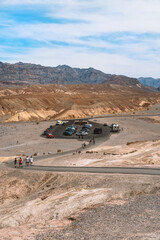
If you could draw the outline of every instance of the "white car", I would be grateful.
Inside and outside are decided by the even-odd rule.
[[[82,127],[91,128],[92,126],[92,124],[88,124],[90,123],[86,124]]]
[[[57,120],[56,125],[60,125],[63,124],[63,121],[59,120]]]
[[[77,131],[76,136],[83,136],[88,135],[88,132],[82,131],[78,132]]]

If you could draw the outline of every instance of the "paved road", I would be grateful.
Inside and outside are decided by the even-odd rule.
[[[157,115],[157,113],[155,114],[136,114],[126,115],[128,114],[124,115],[126,114],[122,115],[120,115],[116,114],[118,115],[114,115],[108,116],[109,115],[105,116],[103,116],[99,115],[101,116],[97,115],[99,116],[94,116],[94,118],[106,118],[117,117],[121,117],[119,118],[123,117],[121,118],[126,117],[151,117],[152,115],[152,117],[156,116],[160,116],[159,112]],[[92,117],[91,119],[93,119]]]
[[[127,174],[133,174],[152,175],[160,175],[160,168],[145,168],[127,167],[75,167],[57,166],[42,166],[34,165],[29,167],[25,167],[22,169],[31,170],[45,171],[60,172],[72,172],[91,173],[101,173],[106,174],[104,173]]]
[[[121,117],[119,118],[128,117],[151,117],[160,116],[160,114],[158,113],[154,113],[156,114],[117,114],[111,115],[113,114],[107,115],[96,115],[92,117],[89,116],[85,118],[73,119],[76,120],[88,120],[86,119],[91,120],[98,118],[114,118]],[[72,120],[70,119],[66,119],[66,121]]]

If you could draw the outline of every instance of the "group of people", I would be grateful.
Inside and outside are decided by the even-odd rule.
[[[23,167],[23,163],[25,160],[26,166],[29,166],[33,164],[33,157],[31,156],[32,157],[26,156],[27,157],[23,160],[21,156],[18,160],[16,157],[14,160],[14,165],[16,169],[17,166],[22,167]]]

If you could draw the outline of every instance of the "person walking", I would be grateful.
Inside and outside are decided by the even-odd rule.
[[[23,167],[22,164],[23,161],[21,157],[19,159],[19,167]]]
[[[33,163],[33,157],[31,156],[29,160],[31,166]]]
[[[14,165],[16,169],[17,163],[17,158],[14,159]]]
[[[26,156],[26,166],[29,166],[29,162],[30,162],[29,156]]]

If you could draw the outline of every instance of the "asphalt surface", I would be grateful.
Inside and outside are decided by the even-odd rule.
[[[66,128],[72,125],[75,125],[77,127],[77,131],[75,132],[78,132],[82,129],[83,125],[83,122],[81,125],[81,121],[77,120],[68,120],[65,126],[61,125],[53,125],[53,127],[50,131],[50,133],[52,133],[55,139],[56,138],[62,139],[60,138],[67,139],[79,139],[78,135],[77,137],[76,134],[77,133],[75,133],[71,136],[67,136],[62,133],[64,133]],[[81,119],[83,120],[87,123],[88,122],[91,124],[92,124],[92,126],[88,135],[83,136],[84,141],[85,139],[88,140],[93,138],[108,137],[110,134],[110,128],[109,126],[105,126],[102,124],[92,121],[87,121],[89,120],[87,119]],[[102,134],[94,134],[94,129],[96,128],[98,127],[102,128]],[[82,139],[82,136],[79,138]],[[42,135],[42,136],[46,137],[43,135]]]
[[[160,116],[159,112],[157,115],[157,113],[155,114],[136,114],[126,115],[128,114],[124,115],[126,114],[122,115],[123,114],[119,115],[118,114],[116,115],[108,115],[104,116],[106,115],[101,116],[100,114],[100,116],[98,115],[91,118],[87,118],[89,119],[98,118],[112,118],[110,117],[114,118],[119,117],[121,118],[126,117],[151,117]]]
[[[23,169],[30,170],[46,171],[59,172],[73,172],[92,173],[101,173],[106,174],[104,173],[127,174],[133,174],[152,175],[160,175],[160,168],[145,168],[127,167],[77,167],[55,166],[43,166],[33,165],[29,167],[23,167]]]

